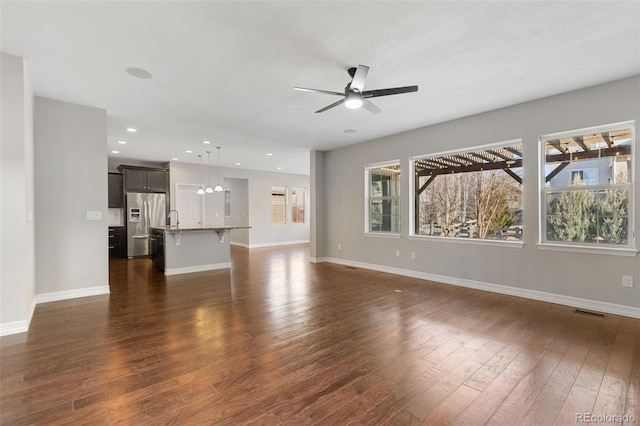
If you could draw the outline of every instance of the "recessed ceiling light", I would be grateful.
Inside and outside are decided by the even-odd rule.
[[[211,142],[207,140],[203,140],[202,143],[205,144],[210,144]]]
[[[136,133],[137,131],[137,129],[129,127],[130,128],[126,128],[126,131],[132,133]]]
[[[185,150],[185,153],[191,154],[193,152],[190,150]]]
[[[112,150],[111,153],[115,154],[119,154],[119,151],[115,150]]]
[[[344,133],[356,133],[356,129],[346,129],[345,128]]]
[[[277,167],[277,170],[281,170],[284,168],[280,167]]]
[[[240,166],[242,164],[240,162],[236,162],[235,164],[236,166]]]
[[[134,67],[126,68],[126,72],[131,75],[138,78],[145,79],[149,79],[153,76],[152,75],[149,71],[139,68]]]
[[[171,160],[174,161],[178,161],[178,158],[174,157],[172,157]]]
[[[117,141],[118,144],[122,144],[123,145],[127,144],[127,142],[122,140]]]
[[[269,156],[273,156],[275,154],[271,153],[268,153],[265,155]]]

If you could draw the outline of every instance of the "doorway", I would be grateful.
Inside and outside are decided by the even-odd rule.
[[[176,205],[179,215],[180,225],[185,227],[192,226],[201,226],[204,214],[204,206],[202,202],[202,197],[195,192],[202,186],[195,184],[176,184]]]

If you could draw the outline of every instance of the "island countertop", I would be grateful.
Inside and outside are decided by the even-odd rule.
[[[236,229],[248,229],[252,227],[248,226],[230,226],[212,225],[210,226],[189,226],[183,227],[171,226],[155,227],[151,227],[151,229],[159,230],[167,232],[194,231],[214,231],[218,232]]]

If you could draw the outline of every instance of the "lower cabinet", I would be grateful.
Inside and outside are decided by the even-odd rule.
[[[164,272],[165,267],[164,244],[164,231],[154,229],[151,233],[149,241],[149,254],[152,260],[154,266]]]
[[[109,227],[108,241],[109,253],[109,259],[127,258],[127,243],[126,228],[122,226],[123,227]]]

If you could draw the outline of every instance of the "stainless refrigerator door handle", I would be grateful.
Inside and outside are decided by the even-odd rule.
[[[151,211],[150,213],[151,204],[148,200],[147,202],[147,207],[146,211],[147,215],[147,219],[146,232],[149,233],[151,225]]]
[[[143,226],[145,233],[148,232],[148,224],[147,220],[148,208],[147,201],[143,201]]]

